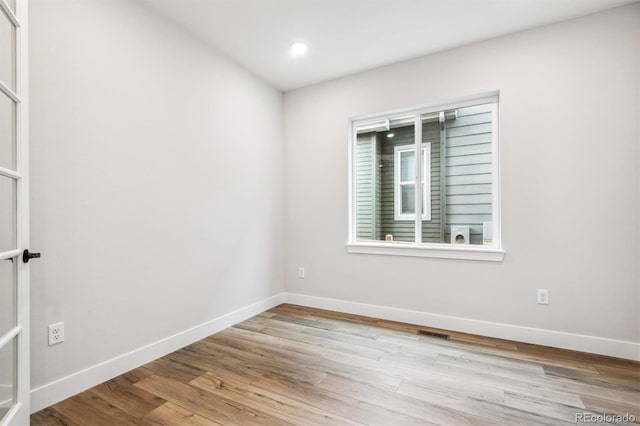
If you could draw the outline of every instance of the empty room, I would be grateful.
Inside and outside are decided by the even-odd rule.
[[[539,425],[640,423],[640,2],[629,0],[0,0],[0,426],[51,425]]]

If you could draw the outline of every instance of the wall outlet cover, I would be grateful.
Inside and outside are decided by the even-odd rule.
[[[48,342],[49,346],[61,343],[64,341],[64,322],[57,323],[48,325]]]

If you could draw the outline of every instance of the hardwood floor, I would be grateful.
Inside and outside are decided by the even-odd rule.
[[[475,336],[290,305],[282,305],[34,414],[30,417],[33,425],[316,425],[352,425],[359,424],[392,425],[550,425],[575,424],[578,414],[585,421],[605,413],[611,417],[599,419],[601,424],[626,423],[613,415],[628,415],[640,422],[640,364],[630,361]],[[438,337],[430,334],[445,334],[450,338]]]

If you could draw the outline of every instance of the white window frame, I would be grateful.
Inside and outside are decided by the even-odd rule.
[[[349,217],[349,235],[346,245],[347,253],[419,257],[427,257],[501,262],[506,252],[502,244],[501,225],[501,199],[499,133],[499,90],[463,97],[453,101],[432,103],[363,116],[349,118],[349,136],[348,159],[349,181],[348,195]],[[358,134],[367,130],[388,130],[396,121],[406,124],[414,124],[415,131],[414,148],[417,152],[422,145],[422,116],[448,110],[487,103],[493,104],[492,125],[492,202],[493,240],[492,245],[455,245],[444,243],[422,243],[422,218],[415,214],[415,243],[389,241],[358,241],[355,234],[356,224],[354,156],[355,143]],[[416,211],[421,211],[423,197],[415,190],[416,200],[415,205]],[[421,181],[420,157],[416,156],[416,181]]]
[[[410,221],[415,220],[415,214],[408,214],[402,213],[402,195],[401,186],[415,184],[415,180],[404,182],[401,179],[401,156],[403,152],[415,152],[415,145],[399,145],[394,148],[394,219],[397,221]],[[422,151],[424,154],[422,168],[422,205],[424,209],[422,216],[423,221],[431,221],[431,179],[431,142],[426,142],[422,144]]]

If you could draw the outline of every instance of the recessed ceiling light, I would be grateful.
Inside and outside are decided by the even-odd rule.
[[[298,41],[300,42],[295,42],[291,45],[290,50],[290,54],[295,57],[303,56],[308,50],[308,46],[303,42]]]
[[[385,136],[388,138],[392,138],[396,135],[393,133],[389,133]]]

